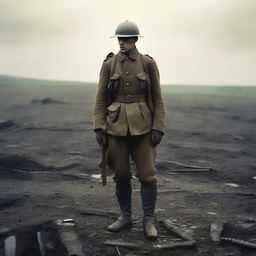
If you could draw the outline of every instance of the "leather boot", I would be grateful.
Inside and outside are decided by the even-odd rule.
[[[125,180],[121,181],[116,181],[116,194],[120,208],[121,212],[120,216],[117,221],[112,224],[106,229],[111,232],[118,232],[126,228],[127,228],[131,227],[132,223],[131,214],[131,197],[132,189],[130,180]]]
[[[156,228],[155,225],[155,209],[157,194],[157,185],[154,183],[141,183],[141,192],[142,204],[144,213],[143,226],[145,236],[149,239],[155,239],[158,237],[158,233]]]

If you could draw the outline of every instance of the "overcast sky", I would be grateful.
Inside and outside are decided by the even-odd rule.
[[[152,56],[157,62],[163,84],[205,84],[228,85],[256,85],[256,0],[0,0],[0,74],[5,74],[50,79],[88,81],[97,82],[102,61],[109,52],[118,52],[118,44],[116,39],[109,38],[115,31],[117,25],[127,19],[137,23],[143,36],[137,43],[137,47],[141,53],[146,53]]]

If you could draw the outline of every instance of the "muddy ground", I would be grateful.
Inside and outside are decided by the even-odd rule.
[[[16,243],[19,235],[31,245],[31,233],[47,229],[50,223],[68,218],[74,219],[76,223],[75,231],[86,255],[201,255],[206,256],[216,255],[221,256],[256,255],[256,250],[223,242],[212,242],[210,234],[211,223],[217,222],[227,222],[224,231],[226,236],[233,237],[256,243],[256,193],[255,189],[256,173],[256,103],[255,98],[187,95],[164,93],[167,111],[167,126],[163,141],[158,148],[157,166],[158,170],[158,192],[157,213],[160,238],[154,243],[146,241],[143,235],[141,223],[142,214],[138,180],[133,179],[133,211],[135,224],[132,230],[114,234],[105,231],[106,227],[112,222],[118,212],[118,207],[114,194],[114,183],[109,175],[107,187],[101,187],[98,165],[100,157],[100,150],[95,141],[92,125],[92,112],[95,94],[94,87],[69,86],[39,87],[23,86],[0,87],[0,120],[11,120],[7,123],[0,122],[0,251],[0,255],[4,255],[4,239],[12,235],[16,235]],[[179,229],[185,230],[196,240],[196,246],[190,248],[158,249],[152,246],[174,239],[162,226],[160,221],[169,219]],[[138,249],[104,245],[105,241],[118,238],[123,241],[144,244]],[[176,165],[169,161],[176,161],[184,164],[211,167],[212,171],[198,172],[183,172],[191,170]],[[35,255],[28,250],[26,256]],[[56,255],[67,255],[60,251]]]

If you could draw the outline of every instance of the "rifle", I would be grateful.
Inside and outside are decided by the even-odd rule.
[[[107,142],[106,140],[106,144],[102,143],[101,146],[102,154],[102,158],[100,163],[99,166],[101,170],[102,174],[101,176],[102,180],[102,184],[104,187],[107,183],[107,174],[106,176],[107,168],[107,161],[106,157],[107,153]],[[114,85],[112,81],[110,81],[107,88],[107,106],[111,105],[111,104],[113,101],[113,95]],[[110,74],[110,76],[111,78],[114,73],[116,65],[117,57],[114,53],[110,52],[112,53],[108,54],[106,60],[113,57],[113,59],[111,63]],[[107,140],[107,136],[106,139]]]
[[[107,153],[107,144],[103,143],[101,145],[102,154],[102,158],[100,163],[99,166],[101,170],[102,175],[101,176],[102,180],[102,184],[104,187],[107,183],[107,176],[106,178],[107,172],[106,174],[107,170],[106,171],[107,167],[107,161],[106,157]]]

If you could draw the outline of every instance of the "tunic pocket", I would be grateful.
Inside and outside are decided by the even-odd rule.
[[[150,84],[150,83],[149,79],[146,73],[144,72],[140,72],[142,73],[139,73],[135,76],[137,77],[139,81],[139,85],[143,92],[146,92],[147,90],[148,84]]]
[[[114,102],[108,107],[107,108],[107,114],[111,121],[114,122],[118,119],[121,106],[122,105],[118,102]]]
[[[111,88],[112,92],[113,90],[115,91],[119,84],[120,78],[120,74],[116,73],[114,74],[110,77],[110,82],[108,87]]]

